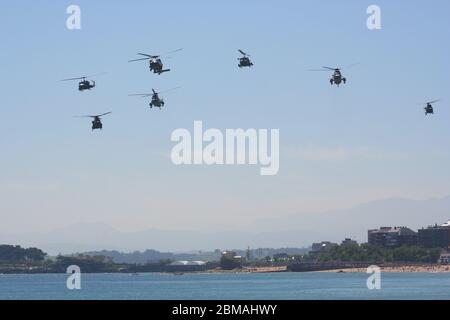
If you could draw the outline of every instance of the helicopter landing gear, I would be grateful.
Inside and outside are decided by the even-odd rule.
[[[346,84],[347,80],[348,79],[344,78],[342,79],[344,84]]]

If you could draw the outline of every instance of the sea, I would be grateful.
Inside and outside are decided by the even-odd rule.
[[[80,290],[69,290],[67,286],[68,274],[0,275],[0,300],[143,300],[304,300],[423,300],[450,300],[450,273],[389,273],[381,274],[381,289],[368,290],[367,281],[370,275],[362,273],[311,273],[219,274],[185,274],[181,275],[163,274],[80,274]]]

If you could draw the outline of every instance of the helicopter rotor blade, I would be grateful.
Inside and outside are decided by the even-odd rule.
[[[153,55],[142,53],[138,53],[138,55],[144,56],[147,58],[143,58],[130,60],[127,62],[133,62],[147,60],[156,59],[162,57],[159,55]],[[178,52],[184,49],[182,48],[166,53],[165,55],[166,55]]]
[[[127,62],[132,62],[148,60],[155,59],[159,57],[160,56],[156,56],[142,53],[138,53],[138,55],[145,56],[145,58],[141,58],[130,60]]]
[[[151,58],[141,58],[139,59],[130,60],[127,62],[132,62],[141,61],[148,60]]]
[[[359,63],[355,63],[351,64],[345,67],[344,69],[350,69],[355,67],[359,65]]]
[[[249,57],[251,56],[242,50],[240,48],[238,51],[243,55]]]
[[[158,94],[167,93],[181,88],[181,86],[170,89],[166,90],[165,90],[161,92],[157,92],[153,89],[152,88],[153,93],[149,93],[135,94],[129,94],[129,96],[133,96],[148,97],[153,96],[155,94],[160,95]]]
[[[75,116],[75,118],[95,118],[96,116],[87,115],[84,115],[80,116]]]
[[[67,81],[84,80],[90,78],[101,76],[107,74],[107,72],[104,72],[100,73],[88,76],[84,76],[75,78],[72,78],[60,80],[61,81]]]
[[[146,57],[154,59],[152,58],[157,58],[160,56],[155,55],[157,56],[153,55],[151,55],[142,53],[138,53],[138,55],[145,56]]]
[[[77,118],[99,118],[110,114],[113,112],[109,112],[99,115],[88,115],[74,116]]]
[[[424,105],[433,104],[441,101],[443,99],[438,99],[433,101],[427,102],[417,103],[417,105]]]
[[[85,77],[86,78],[90,78],[102,76],[107,74],[107,72],[103,72],[101,73],[100,73],[92,75]]]
[[[340,68],[334,68],[323,66],[324,69],[326,69],[334,71]]]
[[[130,94],[127,96],[133,96],[144,97],[148,97],[154,95],[149,93],[144,93],[142,94]]]
[[[172,54],[183,50],[183,48],[181,48],[176,50],[175,50],[165,53],[165,55]]]
[[[60,80],[61,81],[68,81],[83,80],[87,78],[88,77],[81,77],[77,78],[72,78]]]
[[[185,49],[181,48],[173,51],[168,52],[161,56],[156,56],[153,58],[157,58],[164,57],[166,59],[172,59],[173,57],[169,55],[183,50]]]
[[[160,92],[156,93],[158,94],[167,93],[181,88],[181,86],[180,86],[170,89]]]

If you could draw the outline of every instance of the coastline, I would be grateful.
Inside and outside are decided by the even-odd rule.
[[[404,265],[400,266],[380,266],[381,272],[390,273],[450,273],[450,265]],[[367,273],[367,268],[350,268],[348,269],[337,269],[318,271],[316,272],[331,273]]]
[[[199,272],[202,273],[222,273],[226,274],[239,273],[271,273],[288,272],[288,267],[286,266],[279,266],[275,267],[245,267],[236,269],[226,270],[219,268],[207,270],[206,272]]]
[[[380,266],[381,272],[390,273],[450,273],[450,265],[400,265],[396,266]],[[229,270],[215,269],[209,270],[205,273],[273,273],[290,272],[287,266],[281,266],[277,267],[264,267],[246,268]],[[310,273],[316,272],[323,273],[367,273],[367,268],[337,268],[333,269],[313,271],[304,271]]]
[[[184,270],[174,271],[160,270],[156,271],[116,270],[104,270],[97,272],[86,272],[89,273],[108,273],[137,274],[148,273],[173,274],[197,274],[201,273],[212,274],[248,274],[253,273],[257,274],[270,273],[286,273],[284,272],[312,273],[316,272],[321,273],[367,273],[367,267],[360,267],[338,268],[334,267],[323,270],[315,270],[293,271],[287,266],[259,267],[246,267],[227,270],[217,268],[199,271],[190,271]],[[415,265],[406,265],[390,265],[380,266],[381,272],[388,273],[450,273],[450,265],[434,265],[429,264]],[[31,274],[50,274],[59,273],[63,274],[66,272],[57,272],[39,268],[16,268],[18,269],[1,270],[0,275]]]

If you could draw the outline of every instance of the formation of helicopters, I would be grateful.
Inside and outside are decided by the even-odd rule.
[[[170,58],[167,54],[172,54],[183,50],[182,48],[169,52],[164,55],[154,55],[143,53],[139,53],[137,54],[143,57],[131,60],[127,62],[149,61],[149,68],[152,73],[159,75],[172,71],[169,69],[165,68],[162,59],[163,57]],[[149,105],[150,109],[155,107],[161,109],[165,106],[165,100],[159,96],[163,93],[172,91],[181,88],[177,87],[161,92],[157,92],[154,88],[151,93],[130,94],[129,96],[135,96],[145,98],[151,98]],[[336,67],[329,67],[325,66],[320,69],[313,69],[309,71],[334,72],[329,80],[331,85],[336,85],[337,87],[348,82],[346,77],[344,77],[342,71],[345,68]],[[94,89],[97,86],[95,80],[90,80],[95,76],[83,76],[81,77],[71,78],[60,80],[63,81],[79,81],[78,86],[78,90],[81,92]],[[253,67],[254,65],[250,58],[251,56],[239,48],[238,52],[242,55],[238,59],[239,63],[238,66],[240,69]],[[102,130],[103,126],[101,118],[112,113],[111,111],[103,114],[82,116],[83,118],[87,117],[93,119],[92,124],[92,130]],[[425,114],[426,116],[434,114],[434,110],[433,105],[442,100],[438,99],[425,103]],[[352,65],[345,67],[346,70],[357,65],[355,64]],[[105,73],[94,75],[97,76],[102,75]]]

